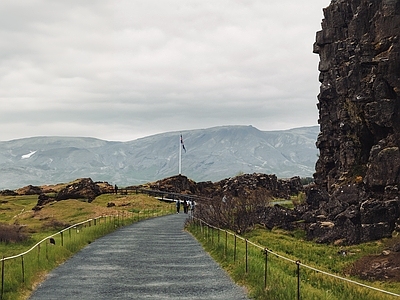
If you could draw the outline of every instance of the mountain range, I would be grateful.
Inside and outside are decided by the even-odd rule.
[[[181,147],[182,174],[196,181],[216,181],[243,173],[255,173],[276,174],[280,179],[294,176],[311,177],[314,172],[318,153],[315,142],[319,133],[319,126],[297,128],[278,131],[261,131],[252,126],[222,126],[213,128],[163,133],[125,142],[108,141],[84,137],[33,137],[0,142],[0,189],[13,189],[28,185],[39,185],[69,182],[77,178],[89,177],[96,181],[104,181],[121,186],[140,184],[157,180],[178,174],[179,151]],[[179,138],[182,134],[185,151]]]

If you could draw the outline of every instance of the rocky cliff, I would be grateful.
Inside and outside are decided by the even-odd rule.
[[[308,198],[308,204],[313,213],[308,213],[308,233],[311,238],[317,237],[322,241],[331,241],[343,239],[350,244],[390,236],[399,225],[400,149],[400,2],[396,0],[332,0],[331,4],[324,11],[324,18],[321,31],[317,32],[314,50],[320,57],[319,67],[321,84],[318,99],[320,134],[317,141],[317,146],[320,152],[315,174],[316,188],[310,191]]]

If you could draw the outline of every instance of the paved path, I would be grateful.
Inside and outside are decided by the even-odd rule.
[[[139,222],[120,229],[92,243],[49,274],[47,280],[42,283],[32,295],[30,300],[61,299],[66,300],[75,299],[79,300],[102,299],[206,299],[227,299],[231,300],[248,299],[243,289],[233,283],[227,275],[202,248],[200,244],[188,233],[183,230],[186,214],[175,214]]]

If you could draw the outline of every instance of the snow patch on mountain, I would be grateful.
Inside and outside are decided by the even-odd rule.
[[[30,153],[26,154],[21,156],[21,159],[28,159],[38,151],[30,151]]]

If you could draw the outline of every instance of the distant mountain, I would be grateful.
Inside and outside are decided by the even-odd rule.
[[[74,137],[36,137],[0,142],[0,189],[15,189],[29,184],[38,185],[66,182],[83,177],[90,177],[96,181],[105,181],[122,186],[139,184],[157,180],[177,174],[180,142],[180,132],[168,132],[126,142],[112,142],[92,138]],[[216,181],[242,173],[258,173],[275,174],[281,178],[296,176],[312,177],[318,152],[315,144],[319,131],[318,126],[278,131],[261,131],[251,126],[223,126],[214,128],[186,131],[182,131],[186,152],[182,151],[182,174],[196,181]]]

